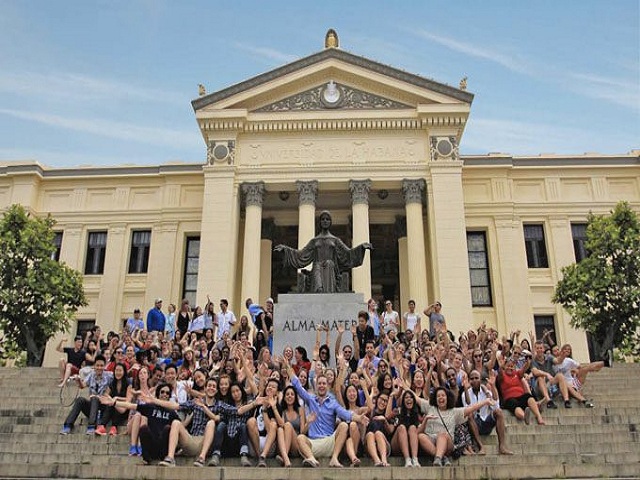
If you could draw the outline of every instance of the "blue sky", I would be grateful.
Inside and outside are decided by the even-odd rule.
[[[315,1],[97,1],[3,0],[0,4],[0,161],[30,159],[51,166],[142,164],[205,161],[205,148],[189,101],[197,97],[197,84],[203,82],[209,93],[321,50],[327,28],[336,28],[343,48],[353,53],[455,86],[463,76],[468,76],[468,90],[476,95],[461,146],[462,154],[504,152],[516,155],[548,153],[581,154],[585,152],[624,153],[640,147],[640,2],[636,0],[527,1]]]

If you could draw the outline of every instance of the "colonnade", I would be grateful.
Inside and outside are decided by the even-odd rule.
[[[423,215],[423,200],[426,182],[422,179],[404,179],[401,188],[405,206],[406,224],[406,243],[402,237],[399,241],[399,252],[407,259],[401,259],[400,267],[406,266],[408,281],[406,298],[428,299],[427,272]],[[263,258],[269,251],[269,246],[261,244],[261,231],[263,227],[262,209],[266,190],[264,182],[246,182],[241,184],[241,188],[245,211],[242,263],[241,298],[262,299],[267,294],[261,286],[261,276],[255,271],[258,266],[262,269],[270,268],[270,262]],[[370,241],[369,222],[369,199],[372,183],[369,179],[349,181],[348,187],[350,191],[353,223],[352,228],[352,245]],[[302,248],[315,236],[316,204],[319,186],[318,181],[299,181],[295,183],[299,201],[298,208],[298,248]],[[352,270],[352,291],[363,294],[366,299],[371,297],[371,262],[370,255],[366,255],[362,266]]]

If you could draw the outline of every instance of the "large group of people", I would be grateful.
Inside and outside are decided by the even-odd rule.
[[[504,337],[485,324],[455,337],[448,329],[440,301],[429,305],[420,316],[412,299],[406,313],[400,316],[388,299],[380,310],[377,301],[371,298],[351,329],[338,326],[335,343],[331,346],[329,328],[320,325],[311,357],[303,346],[286,345],[282,352],[273,352],[273,299],[260,305],[247,298],[245,305],[247,313],[237,320],[226,299],[221,299],[217,310],[209,297],[205,308],[192,308],[185,299],[179,309],[173,303],[163,312],[163,299],[157,298],[145,321],[137,308],[119,332],[103,333],[98,325],[66,347],[64,338],[57,347],[65,356],[60,362],[60,388],[69,380],[89,389],[89,395],[77,397],[60,433],[70,434],[80,413],[88,417],[87,435],[117,435],[125,430],[130,439],[129,454],[168,467],[175,466],[175,455],[192,456],[194,466],[219,466],[222,458],[239,457],[242,466],[267,467],[267,459],[275,457],[283,467],[291,466],[291,457],[301,457],[303,466],[319,467],[321,458],[328,458],[330,467],[359,466],[362,456],[369,456],[375,466],[387,467],[391,456],[402,456],[406,467],[421,467],[419,457],[430,457],[434,466],[447,466],[460,455],[486,454],[483,437],[496,429],[499,454],[510,455],[504,410],[525,423],[545,424],[544,409],[558,409],[556,397],[560,397],[563,408],[594,406],[581,392],[589,373],[603,368],[604,362],[581,364],[572,359],[571,345],[553,345],[551,331],[536,339],[531,331],[526,339],[517,330]]]

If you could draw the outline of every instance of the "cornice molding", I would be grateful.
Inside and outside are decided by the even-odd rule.
[[[344,50],[332,48],[323,50],[270,71],[256,76],[221,90],[191,101],[194,112],[233,96],[313,65],[330,59],[334,59],[422,88],[436,92],[470,104],[475,96],[470,93],[448,85],[386,65],[368,59],[348,52]]]

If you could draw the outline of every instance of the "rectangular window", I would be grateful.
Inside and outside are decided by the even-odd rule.
[[[200,244],[200,236],[194,237],[187,237],[186,242],[186,249],[184,273],[183,288],[183,294],[182,298],[189,300],[190,305],[196,305],[196,297],[198,277],[199,254]]]
[[[544,229],[542,224],[528,224],[524,226],[524,232],[525,244],[528,268],[549,268],[544,233]]]
[[[472,302],[472,306],[492,306],[491,288],[486,239],[485,232],[467,232],[467,240]]]
[[[548,344],[550,340],[553,344],[557,344],[556,330],[555,323],[555,317],[552,315],[534,315],[535,334],[536,340],[542,340]],[[548,337],[543,339],[544,336],[547,331],[551,332]]]
[[[63,237],[63,232],[54,232],[54,236],[53,243],[55,247],[55,251],[53,253],[52,251],[51,259],[57,261],[61,260],[60,259],[61,249]]]
[[[143,231],[133,231],[132,236],[130,253],[129,270],[129,274],[136,274],[147,273],[149,257],[151,234],[151,230],[145,230]]]
[[[588,253],[586,249],[587,231],[587,223],[572,223],[571,227],[573,242],[576,263],[578,263],[588,256]]]
[[[77,324],[76,336],[82,336],[83,340],[84,340],[86,333],[90,331],[95,325],[95,320],[79,320],[78,319]]]
[[[85,274],[91,274],[95,275],[103,273],[104,269],[107,239],[107,231],[101,231],[99,232],[89,232],[85,268]]]

